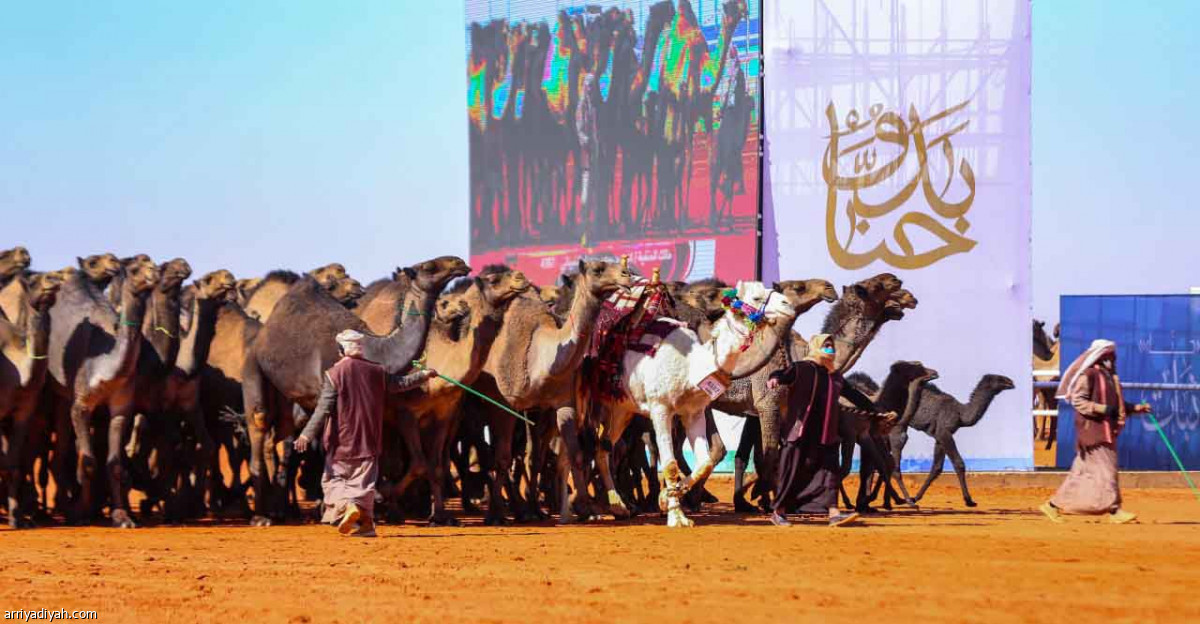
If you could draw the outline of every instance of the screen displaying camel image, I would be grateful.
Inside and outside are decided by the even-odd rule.
[[[471,264],[506,263],[542,283],[551,283],[582,256],[629,256],[631,264],[645,273],[659,267],[664,279],[752,279],[758,266],[760,42],[758,0],[626,0],[577,3],[554,1],[466,0],[470,182]]]

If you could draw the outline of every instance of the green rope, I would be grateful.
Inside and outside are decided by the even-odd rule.
[[[1152,412],[1145,412],[1146,416],[1151,420],[1171,455],[1175,461],[1181,473],[1198,500],[1200,500],[1200,489],[1194,484],[1182,462],[1175,450],[1169,441],[1163,429],[1155,417]]]
[[[129,327],[140,327],[142,323],[137,323],[129,322],[125,316],[121,316],[120,321],[121,325]]]
[[[451,378],[439,374],[436,376],[492,404],[508,413],[532,426],[536,425],[531,420],[493,399]],[[428,370],[421,362],[414,360],[413,365],[419,370]]]

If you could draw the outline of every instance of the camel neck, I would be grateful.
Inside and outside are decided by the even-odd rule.
[[[152,291],[149,304],[150,312],[143,324],[143,334],[154,350],[159,360],[165,367],[173,364],[180,348],[180,303],[179,299],[180,291],[176,288],[166,291],[157,288]]]
[[[999,389],[986,385],[982,379],[973,391],[967,404],[965,412],[961,420],[961,425],[967,427],[977,424],[989,407],[999,393]]]
[[[743,347],[752,336],[749,329],[728,312],[714,324],[712,335],[708,345],[711,349],[719,369],[726,373],[734,371],[739,360],[743,353]]]
[[[414,283],[410,287],[408,295],[396,303],[396,327],[382,343],[379,350],[370,349],[368,359],[381,363],[391,375],[406,371],[412,366],[412,362],[421,356],[425,348],[431,317],[437,296],[420,288]]]
[[[594,325],[603,303],[590,289],[585,282],[577,285],[567,319],[557,333],[557,343],[559,347],[555,352],[554,361],[550,368],[550,377],[556,377],[576,370],[586,352]]]
[[[212,339],[215,334],[218,308],[218,302],[212,299],[197,296],[192,301],[192,320],[188,332],[180,341],[179,352],[175,362],[175,368],[185,376],[190,378],[198,374],[200,370],[207,360]]]

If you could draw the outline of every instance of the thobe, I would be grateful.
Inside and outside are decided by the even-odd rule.
[[[324,498],[323,522],[336,523],[345,513],[349,504],[355,503],[367,519],[372,518],[378,477],[378,460],[382,447],[382,422],[387,394],[406,391],[430,378],[426,371],[403,376],[389,376],[383,366],[355,357],[344,357],[323,376],[322,388],[314,414],[301,435],[312,440],[321,430],[326,459],[322,479]]]
[[[1067,477],[1051,500],[1052,504],[1064,512],[1080,514],[1103,514],[1117,511],[1121,503],[1116,445],[1124,415],[1134,412],[1134,405],[1123,402],[1118,386],[1111,372],[1101,365],[1093,365],[1076,378],[1070,393],[1071,404],[1075,411],[1076,445],[1077,454]]]

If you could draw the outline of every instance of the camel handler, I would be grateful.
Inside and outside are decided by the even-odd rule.
[[[783,384],[791,386],[788,395],[788,419],[780,429],[786,432],[778,469],[776,497],[770,519],[776,526],[791,526],[785,515],[796,507],[803,513],[828,513],[829,526],[836,527],[855,522],[859,516],[854,512],[842,513],[837,506],[841,472],[840,461],[839,410],[851,409],[839,406],[838,397],[844,397],[871,418],[895,421],[897,416],[894,412],[878,413],[870,399],[848,384],[834,366],[836,352],[833,338],[827,334],[817,334],[810,340],[807,358],[772,374],[767,385],[773,390]]]
[[[1117,438],[1124,426],[1127,414],[1151,412],[1149,404],[1134,405],[1125,402],[1116,371],[1116,344],[1107,340],[1095,340],[1089,349],[1073,362],[1063,376],[1056,393],[1056,399],[1069,400],[1075,411],[1076,443],[1076,456],[1067,477],[1053,497],[1039,508],[1050,520],[1059,523],[1065,522],[1062,513],[1096,515],[1106,514],[1109,522],[1121,525],[1136,520],[1136,515],[1122,509],[1118,478]]]
[[[404,376],[389,375],[383,366],[364,359],[362,343],[364,335],[356,330],[346,330],[335,336],[343,357],[323,375],[322,386],[315,413],[295,442],[296,451],[304,452],[320,430],[326,456],[322,482],[324,505],[322,523],[335,524],[341,534],[375,538],[373,515],[379,469],[378,458],[381,452],[383,415],[387,394],[407,391],[438,374],[430,369]]]

